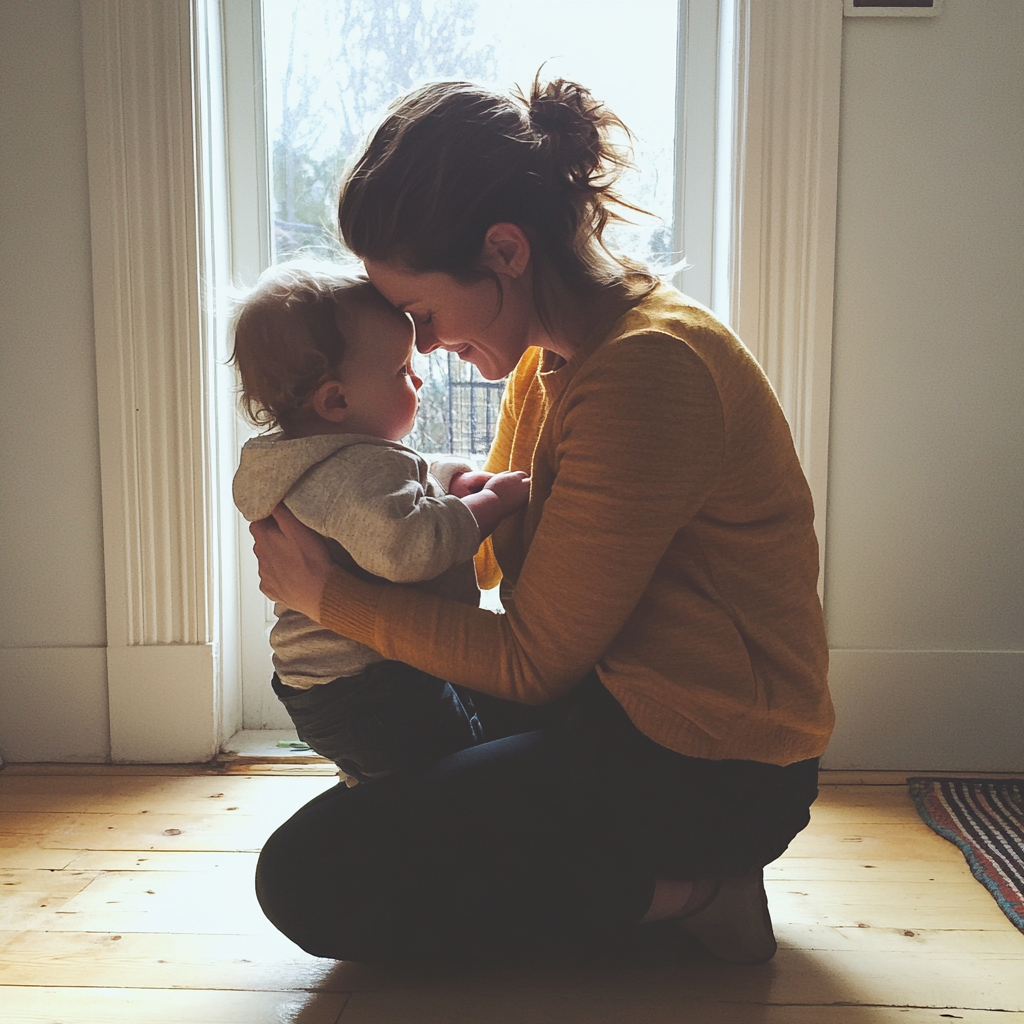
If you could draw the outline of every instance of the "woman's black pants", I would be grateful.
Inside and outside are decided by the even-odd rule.
[[[733,877],[755,871],[779,856],[809,820],[809,808],[817,793],[817,759],[780,766],[741,760],[713,761],[683,756],[653,742],[634,727],[620,706],[592,673],[568,698],[536,710],[473,694],[487,736],[513,732],[451,755],[426,769],[349,788],[337,786],[309,802],[271,836],[260,856],[256,878],[257,896],[268,919],[303,949],[317,956],[351,960],[437,958],[456,961],[530,952],[587,950],[612,945],[630,934],[649,908],[656,878],[696,879]]]

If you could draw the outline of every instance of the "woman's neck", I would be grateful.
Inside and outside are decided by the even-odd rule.
[[[596,287],[584,294],[571,291],[560,280],[545,288],[542,297],[546,308],[554,313],[551,324],[545,327],[539,315],[529,342],[569,362],[601,327],[614,321],[636,302],[623,282],[607,288]]]

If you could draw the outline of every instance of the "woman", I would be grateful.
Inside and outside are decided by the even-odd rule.
[[[487,735],[502,737],[447,758],[426,773],[323,794],[281,827],[262,853],[256,886],[265,912],[280,929],[313,954],[348,959],[433,954],[455,957],[612,943],[645,922],[672,919],[718,956],[736,962],[764,962],[776,951],[760,872],[806,824],[833,715],[825,680],[827,652],[816,586],[818,558],[810,496],[779,403],[749,352],[710,312],[603,247],[602,233],[618,202],[612,186],[624,160],[609,140],[619,121],[573,82],[555,81],[519,101],[460,82],[428,85],[397,101],[341,187],[340,232],[382,294],[415,321],[418,348],[454,351],[492,380],[511,374],[487,471],[524,470],[532,476],[530,505],[499,528],[477,556],[480,585],[502,584],[506,615],[460,606],[418,591],[361,582],[332,565],[318,542],[282,510],[253,528],[264,591],[348,637],[477,692]]]

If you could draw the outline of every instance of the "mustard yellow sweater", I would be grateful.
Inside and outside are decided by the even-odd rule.
[[[322,623],[391,657],[478,690],[528,703],[541,703],[566,692],[593,667],[641,732],[670,749],[706,759],[738,758],[784,764],[821,754],[832,730],[833,711],[826,683],[827,647],[816,585],[818,562],[811,498],[783,415],[768,381],[748,351],[709,311],[662,285],[559,367],[540,348],[527,351],[509,382],[488,470],[523,469],[533,477],[528,508],[504,521],[476,558],[479,583],[512,591],[503,616],[407,588],[363,583],[337,570],[326,585],[321,611]]]

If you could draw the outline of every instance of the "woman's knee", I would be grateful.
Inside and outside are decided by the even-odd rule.
[[[255,886],[257,899],[266,917],[280,932],[311,955],[330,957],[322,927],[318,917],[315,896],[316,887],[311,878],[303,847],[307,837],[301,825],[296,826],[294,818],[283,824],[268,840],[261,851],[256,867]]]
[[[265,915],[278,930],[311,955],[335,959],[360,960],[378,957],[387,941],[387,925],[393,914],[394,893],[401,888],[395,854],[409,844],[398,842],[387,822],[394,819],[386,807],[390,780],[380,780],[348,790],[340,786],[312,802],[279,827],[267,841],[258,859],[255,882],[257,898]]]

